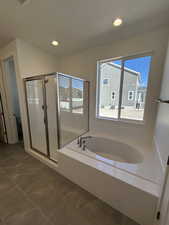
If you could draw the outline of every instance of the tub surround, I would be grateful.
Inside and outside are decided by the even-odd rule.
[[[64,147],[59,153],[59,157],[58,172],[74,182],[83,188],[96,196],[111,206],[134,220],[138,223],[144,225],[148,225],[153,224],[153,220],[155,215],[156,207],[159,195],[159,185],[156,184],[150,181],[137,176],[115,167],[109,165],[97,160],[80,153],[73,151],[68,147]]]
[[[89,132],[83,136],[92,136],[88,139],[86,139],[86,146],[85,150],[77,144],[77,140],[75,140],[63,148],[59,152],[59,156],[58,171],[63,175],[104,201],[114,208],[133,219],[138,223],[144,225],[148,225],[152,224],[155,216],[157,204],[159,199],[162,179],[160,164],[158,161],[158,157],[155,152],[143,150],[140,152],[135,145],[135,147],[127,145],[128,144],[118,142],[112,139],[96,135]],[[110,152],[106,152],[108,148]]]

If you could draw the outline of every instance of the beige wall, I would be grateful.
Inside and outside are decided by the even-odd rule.
[[[28,76],[33,76],[43,74],[51,73],[57,71],[58,69],[57,59],[53,56],[45,52],[38,48],[31,45],[22,40],[18,39],[9,44],[9,45],[0,50],[0,54],[1,60],[10,56],[13,56],[15,61],[15,66],[17,77],[17,83],[19,95],[20,109],[23,129],[25,148],[28,149],[29,147],[29,140],[28,129],[27,118],[25,100],[23,81],[23,77],[24,78]]]
[[[162,77],[163,65],[167,43],[168,35],[168,28],[160,28],[160,29],[153,31],[140,35],[133,37],[127,40],[123,40],[112,43],[112,44],[90,49],[73,55],[72,56],[62,57],[60,63],[60,70],[64,73],[70,74],[84,78],[91,81],[90,98],[90,129],[97,132],[102,133],[106,135],[133,145],[137,145],[138,147],[143,149],[150,148],[152,142],[154,123],[156,116],[157,104],[153,103],[153,100],[159,96],[161,77]],[[96,64],[97,60],[104,59],[112,58],[113,57],[129,55],[135,53],[140,53],[146,51],[153,51],[153,55],[152,68],[150,76],[149,89],[147,100],[147,105],[145,115],[145,125],[140,125],[132,123],[116,122],[96,119],[95,115],[96,95]]]

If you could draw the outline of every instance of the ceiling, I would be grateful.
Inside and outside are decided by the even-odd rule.
[[[127,35],[133,35],[139,32],[142,32],[164,24],[169,24],[169,0],[31,0],[26,4],[21,6],[17,0],[0,0],[0,48],[15,38],[21,38],[49,52],[58,56],[71,54],[79,50],[105,44],[121,38],[127,37]],[[120,27],[113,27],[111,21],[117,17],[121,17],[124,21],[124,24]],[[55,39],[61,43],[58,47],[51,47],[50,42]]]

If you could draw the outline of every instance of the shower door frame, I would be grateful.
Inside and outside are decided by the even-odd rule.
[[[48,125],[47,109],[46,98],[45,77],[45,75],[38,75],[40,76],[25,78],[24,81],[24,87],[25,97],[26,107],[28,123],[28,129],[29,133],[30,145],[31,149],[33,149],[33,150],[41,155],[46,156],[44,157],[50,158],[49,143]],[[38,149],[37,150],[34,146],[33,148],[32,139],[31,130],[30,119],[28,103],[28,99],[26,83],[29,81],[33,81],[35,80],[42,80],[43,83],[42,84],[43,102],[43,106],[44,118],[45,134],[46,140],[46,146],[47,154],[45,154]]]
[[[4,141],[7,145],[8,143],[8,136],[7,131],[6,122],[5,118],[4,113],[3,103],[1,93],[0,94],[0,103],[2,111],[2,120],[3,124],[4,128],[3,126],[4,130],[4,137],[5,139]]]
[[[29,133],[30,145],[31,149],[38,153],[38,154],[42,155],[47,158],[56,163],[56,161],[50,158],[49,138],[48,125],[48,115],[47,110],[46,91],[46,87],[45,83],[49,82],[48,81],[47,78],[51,76],[56,76],[56,81],[57,79],[56,86],[56,111],[57,131],[57,135],[58,151],[66,145],[62,146],[61,145],[61,133],[60,135],[61,128],[60,119],[61,115],[59,99],[59,84],[58,86],[59,80],[59,75],[70,78],[74,79],[78,79],[88,83],[88,103],[89,103],[90,95],[90,90],[89,92],[90,86],[90,82],[84,79],[70,75],[58,72],[54,72],[56,73],[43,74],[35,76],[31,76],[23,79],[24,90],[26,106],[26,110],[28,122],[28,129]],[[37,149],[33,147],[32,142],[31,132],[30,119],[28,106],[27,95],[26,82],[28,81],[32,81],[35,80],[43,80],[43,96],[44,108],[45,128],[46,139],[47,151],[47,155],[43,153]],[[88,129],[85,132],[74,139],[72,141],[76,139],[80,136],[84,135],[85,133],[89,132],[89,119],[90,121],[89,114],[89,109],[90,111],[89,104],[88,104],[88,122],[87,120],[88,126],[87,124]]]

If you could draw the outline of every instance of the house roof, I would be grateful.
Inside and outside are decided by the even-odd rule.
[[[133,74],[134,75],[139,76],[140,74],[141,73],[134,70],[132,70],[126,67],[124,67],[124,69],[125,71]],[[108,62],[110,63],[105,63],[112,66],[116,68],[119,68],[120,70],[121,67],[122,66],[114,63]]]
[[[138,78],[139,84],[140,82],[141,79],[140,78],[140,72],[138,72],[134,70],[132,70],[126,67],[124,67],[124,71],[131,73],[133,75],[137,76]],[[116,64],[111,62],[106,62],[108,63],[103,63],[103,64],[111,66],[116,68],[121,69],[121,65]]]

